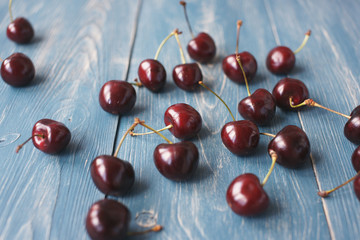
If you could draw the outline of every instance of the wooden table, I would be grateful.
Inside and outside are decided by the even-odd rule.
[[[15,52],[23,52],[31,58],[36,68],[36,78],[28,87],[14,88],[0,81],[0,239],[88,239],[84,219],[91,204],[105,196],[94,187],[88,168],[95,157],[102,154],[111,154],[124,133],[136,116],[156,128],[164,127],[163,114],[170,105],[181,102],[188,103],[199,111],[203,119],[203,128],[194,142],[199,149],[200,161],[196,176],[189,181],[181,183],[170,181],[159,174],[153,163],[153,149],[164,140],[155,135],[140,137],[127,137],[118,157],[133,163],[136,174],[136,182],[131,192],[118,200],[126,204],[132,213],[131,231],[139,229],[134,219],[137,213],[149,210],[165,228],[161,233],[152,233],[140,239],[359,239],[360,205],[350,184],[326,199],[321,199],[317,194],[318,189],[330,189],[356,174],[350,160],[356,146],[344,138],[343,129],[347,119],[320,109],[309,108],[296,112],[287,112],[277,109],[276,117],[269,127],[261,127],[260,131],[276,133],[286,125],[293,124],[305,130],[311,142],[312,156],[302,169],[290,170],[277,165],[265,188],[271,200],[270,208],[262,216],[247,218],[238,216],[231,211],[225,200],[225,193],[230,182],[237,176],[246,172],[254,173],[263,179],[271,162],[266,152],[270,137],[262,136],[256,154],[248,157],[238,157],[230,153],[222,144],[220,134],[222,126],[232,119],[221,102],[204,89],[191,93],[178,89],[171,79],[172,68],[181,62],[175,39],[168,41],[159,58],[168,72],[168,81],[162,93],[155,94],[144,88],[138,89],[136,106],[129,115],[120,117],[105,113],[99,105],[98,96],[101,86],[107,81],[114,79],[132,81],[136,78],[139,63],[146,58],[153,58],[160,41],[175,28],[182,30],[181,41],[184,46],[191,39],[178,1],[160,0],[156,1],[84,0],[14,1],[13,10],[15,16],[24,16],[30,20],[36,32],[35,40],[29,45],[17,45],[6,38],[5,30],[10,20],[5,0],[0,3],[1,29],[1,57],[5,58]],[[195,32],[206,31],[213,37],[217,46],[217,54],[214,63],[201,66],[205,82],[225,99],[238,119],[237,106],[239,100],[247,96],[245,87],[228,80],[221,69],[222,58],[235,51],[236,21],[241,18],[244,22],[241,30],[240,51],[250,51],[258,60],[258,72],[249,89],[253,92],[258,88],[271,90],[282,77],[270,74],[265,66],[265,59],[269,49],[281,44],[294,49],[301,43],[304,33],[310,28],[313,33],[306,47],[297,56],[296,68],[289,76],[304,81],[313,99],[324,105],[347,114],[360,103],[359,39],[360,5],[358,1],[264,0],[240,1],[232,0],[222,1],[218,0],[188,1],[189,17]],[[65,123],[73,133],[71,143],[64,152],[58,155],[47,155],[28,144],[16,155],[15,147],[29,137],[34,123],[41,118],[51,118]],[[177,141],[170,133],[166,131],[165,136]]]

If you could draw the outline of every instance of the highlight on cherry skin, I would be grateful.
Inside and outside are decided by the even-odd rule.
[[[35,68],[32,62],[29,57],[24,54],[20,53],[15,53],[3,60],[0,58],[2,62],[1,67],[1,76],[4,82],[14,87],[20,87],[28,85],[34,78],[35,74]]]
[[[13,41],[17,43],[22,44],[28,43],[32,40],[34,35],[34,31],[32,26],[31,24],[26,18],[20,17],[13,19],[12,10],[12,0],[9,1],[9,6],[10,24],[8,25],[6,33],[8,38]]]
[[[29,141],[32,140],[34,146],[43,152],[50,154],[55,154],[60,152],[64,150],[69,143],[71,138],[71,133],[69,129],[62,123],[54,120],[48,119],[42,119],[34,124],[32,132],[32,136],[23,143],[16,148],[17,154],[21,148]]]

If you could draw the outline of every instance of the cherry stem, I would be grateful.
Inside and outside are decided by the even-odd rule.
[[[144,127],[149,129],[150,130],[154,132],[164,139],[164,140],[170,144],[173,144],[173,142],[172,142],[162,134],[160,132],[145,124],[144,121],[141,121],[137,118],[135,118],[138,123]]]
[[[186,64],[186,62],[183,50],[179,39],[178,35],[182,33],[177,31],[175,33],[175,37],[178,44],[181,57],[182,63],[185,64]]]
[[[169,38],[171,38],[174,34],[175,36],[175,32],[178,30],[176,29],[168,35],[161,43],[158,48],[156,53],[154,59],[157,60],[159,55],[162,48]]]
[[[129,83],[134,86],[141,87],[144,85],[139,81],[137,80],[139,79],[135,78],[133,83]]]
[[[276,135],[269,133],[259,133],[262,135],[268,136],[274,138],[276,137]]]
[[[239,44],[240,28],[242,24],[242,20],[238,20],[237,23],[237,30],[236,45],[236,49],[235,53],[236,55],[238,54]]]
[[[302,103],[295,105],[293,105],[292,97],[290,97],[289,100],[290,106],[293,108],[297,108],[302,106],[306,106],[315,107],[321,108],[331,112],[337,114],[346,118],[349,119],[351,118],[351,116],[344,114],[328,108],[321,105],[317,103],[312,99],[307,99],[302,102]]]
[[[140,123],[135,119],[134,123],[131,125],[122,137],[113,156],[116,157],[117,157],[117,156],[124,141],[126,137],[129,133],[131,131]]]
[[[194,36],[189,20],[187,13],[186,6],[186,2],[184,1],[180,1],[180,4],[183,6],[184,10],[185,17],[190,33],[192,37],[193,39],[194,37]]]
[[[9,0],[9,9],[10,21],[13,22],[13,17],[11,8],[12,6],[12,0]]]
[[[324,198],[325,197],[326,197],[331,193],[344,186],[352,181],[357,177],[360,175],[360,170],[356,175],[348,180],[342,184],[330,190],[324,191],[319,191],[318,194],[319,196]]]
[[[138,133],[130,132],[130,135],[133,136],[138,136],[147,135],[155,133],[156,132],[152,131],[150,132],[142,133]],[[160,132],[171,128],[174,126],[171,124],[161,129],[158,129],[157,132]]]
[[[250,92],[248,83],[247,78],[242,65],[240,55],[236,54],[236,59],[242,71],[242,72],[246,86],[247,90],[248,96],[251,96],[251,93]]]
[[[207,86],[202,82],[204,81],[199,81],[198,83],[203,87],[205,88],[216,96],[225,106],[229,112],[234,122],[235,121],[236,121],[230,109],[223,99],[217,94],[213,91]]]
[[[306,44],[311,34],[311,30],[308,30],[305,35],[303,42],[301,44],[293,53],[296,54],[301,51]]]
[[[144,230],[146,231],[136,232],[128,232],[127,235],[130,236],[134,236],[146,234],[152,232],[158,232],[162,230],[164,228],[160,225],[157,225],[155,226],[150,229]]]
[[[44,138],[44,135],[40,134],[36,134],[30,137],[24,142],[22,144],[18,145],[16,149],[16,153],[18,153],[22,147],[34,137],[39,137]]]
[[[278,157],[275,151],[271,150],[269,151],[272,161],[272,163],[270,168],[261,185],[264,186],[268,180],[273,170],[276,163]]]

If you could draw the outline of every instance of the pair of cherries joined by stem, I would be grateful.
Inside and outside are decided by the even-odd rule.
[[[271,134],[264,134],[274,137],[270,142],[268,146],[268,152],[272,160],[272,163],[270,168],[262,183],[261,183],[256,175],[249,173],[243,174],[234,179],[229,186],[226,193],[226,199],[229,206],[236,214],[243,216],[253,216],[264,212],[269,205],[269,198],[263,187],[272,173],[276,162],[285,167],[292,168],[296,168],[301,166],[308,160],[310,153],[310,144],[305,132],[296,126],[289,125],[285,127],[275,136]]]
[[[32,39],[34,35],[34,31],[32,26],[29,21],[25,18],[21,17],[17,17],[14,21],[11,8],[12,6],[12,0],[9,0],[9,11],[11,23],[8,25],[6,33],[8,38],[13,41],[17,43],[22,44],[29,43]]]
[[[295,65],[296,57],[295,59],[295,54],[296,54],[301,51],[306,44],[311,34],[311,30],[308,30],[305,35],[305,37],[301,45],[293,52],[290,48],[283,46],[278,46],[272,49],[268,54],[266,60],[266,65],[269,71],[274,74],[283,75],[289,74],[291,72]]]
[[[301,81],[296,79],[288,78],[284,78],[279,81],[275,86],[273,90],[273,96],[275,97],[276,103],[279,107],[285,110],[293,110],[305,106],[318,107],[342,116],[348,119],[344,127],[344,134],[348,140],[356,144],[360,144],[360,106],[358,106],[351,112],[350,116],[346,115],[323,106],[315,102],[313,99],[309,98],[309,92],[305,84]]]

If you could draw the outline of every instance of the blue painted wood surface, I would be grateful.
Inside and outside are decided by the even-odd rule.
[[[303,167],[293,171],[277,165],[265,188],[272,203],[265,214],[254,218],[245,218],[235,215],[226,204],[225,192],[232,179],[245,172],[255,173],[262,180],[272,162],[266,153],[270,137],[262,136],[257,153],[248,157],[235,157],[222,145],[219,133],[223,125],[231,119],[223,105],[205,89],[190,93],[178,89],[172,81],[171,69],[181,61],[174,38],[168,42],[159,57],[168,72],[166,88],[156,95],[143,88],[137,90],[137,104],[130,114],[121,118],[104,112],[98,104],[98,91],[107,80],[118,79],[130,81],[137,77],[137,67],[143,59],[153,57],[160,41],[175,28],[182,30],[181,41],[184,47],[190,38],[179,1],[137,1],[93,0],[29,1],[14,1],[13,11],[15,16],[25,16],[32,22],[36,33],[35,41],[28,45],[16,45],[7,39],[5,33],[9,20],[6,1],[0,2],[0,46],[0,57],[4,58],[15,52],[23,52],[32,59],[36,68],[36,78],[30,86],[23,88],[14,88],[0,82],[0,214],[0,239],[88,239],[84,224],[84,219],[91,204],[104,197],[94,186],[89,173],[90,162],[99,154],[110,154],[136,116],[156,128],[164,127],[163,114],[170,105],[181,102],[188,103],[198,110],[203,118],[203,128],[194,142],[200,151],[200,165],[195,177],[188,182],[178,183],[169,181],[160,175],[154,166],[152,156],[154,148],[163,141],[159,136],[127,137],[118,156],[132,163],[136,174],[136,182],[131,192],[118,200],[127,205],[132,213],[131,230],[140,229],[135,222],[136,213],[150,211],[165,228],[162,232],[132,239],[357,239],[359,235],[359,204],[350,185],[322,201],[315,193],[320,189],[329,189],[355,174],[349,159],[355,147],[342,135],[346,119],[319,109],[306,109],[299,112],[290,113],[279,110],[270,127],[261,127],[261,131],[275,133],[288,124],[298,125],[306,131],[312,145],[312,159]],[[214,37],[218,51],[213,63],[201,66],[205,82],[225,99],[238,119],[237,104],[246,94],[245,87],[234,83],[225,77],[221,68],[221,59],[235,51],[236,21],[241,18],[244,22],[240,36],[240,51],[250,51],[258,60],[258,72],[250,87],[251,92],[260,87],[270,91],[280,78],[269,73],[263,61],[271,47],[282,44],[294,49],[299,45],[307,29],[314,31],[305,49],[297,55],[296,68],[289,76],[303,80],[309,89],[311,97],[323,105],[349,114],[359,103],[359,33],[357,28],[360,6],[356,1],[310,1],[280,0],[228,1],[188,1],[188,12],[195,32],[205,31]],[[64,122],[72,132],[71,145],[61,155],[47,155],[28,145],[17,155],[14,148],[28,137],[35,122],[45,117]],[[165,136],[177,141],[170,133],[166,131]],[[145,131],[139,126],[136,131]]]

